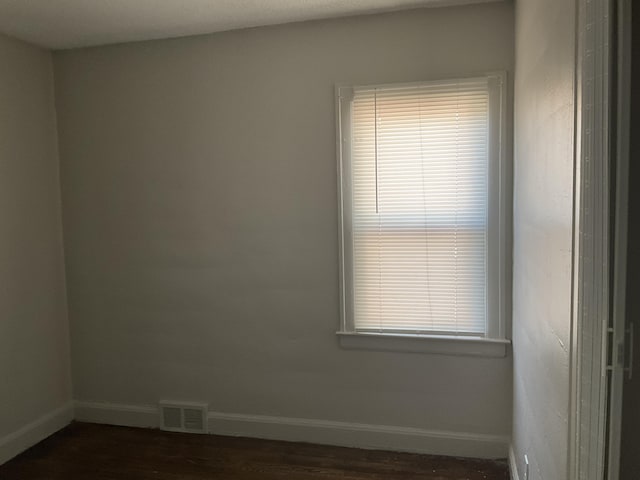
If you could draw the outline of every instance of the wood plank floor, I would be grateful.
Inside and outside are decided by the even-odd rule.
[[[332,479],[353,480],[508,480],[508,469],[504,462],[485,461],[365,450],[243,438],[169,433],[153,430],[75,423],[0,467],[0,480],[182,480],[225,479],[248,480],[309,480]]]

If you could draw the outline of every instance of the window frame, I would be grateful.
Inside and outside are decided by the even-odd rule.
[[[452,354],[497,357],[506,356],[510,342],[507,338],[507,302],[511,291],[508,284],[510,277],[511,242],[507,230],[511,196],[510,166],[507,157],[507,136],[506,131],[507,109],[507,73],[502,71],[451,78],[441,78],[418,82],[366,85],[347,85],[339,84],[335,87],[337,143],[339,256],[340,324],[337,333],[340,345],[345,348]],[[487,309],[485,331],[483,336],[457,335],[447,335],[435,333],[405,333],[358,331],[355,327],[353,281],[352,181],[351,176],[351,109],[355,89],[392,88],[435,84],[483,77],[488,80],[489,98],[488,186],[487,249],[486,253],[487,271]]]

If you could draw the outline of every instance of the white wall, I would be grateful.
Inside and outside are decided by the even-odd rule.
[[[567,476],[568,416],[570,384],[569,367],[570,356],[572,221],[573,195],[574,60],[575,2],[571,0],[519,0],[516,4],[516,41],[514,191],[514,297],[513,301],[514,401],[513,449],[521,480],[524,476],[524,454],[528,455],[530,462],[530,480],[565,480]]]
[[[54,55],[60,132],[63,197],[75,396],[79,401],[150,406],[162,398],[206,400],[213,411],[348,422],[507,437],[511,428],[512,360],[340,350],[335,335],[338,325],[337,224],[334,83],[401,82],[498,70],[513,71],[513,6],[507,2],[459,8],[433,9],[245,30],[198,37],[59,52]]]
[[[0,337],[0,463],[57,429],[72,417],[68,330],[64,278],[60,197],[52,62],[50,53],[0,35]]]

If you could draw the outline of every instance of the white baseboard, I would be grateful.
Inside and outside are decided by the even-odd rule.
[[[75,420],[81,422],[145,428],[159,428],[159,416],[158,407],[151,405],[130,405],[75,401]]]
[[[246,436],[271,439],[293,441],[372,449],[376,449],[440,455],[485,458],[506,458],[507,452],[508,438],[502,436],[470,433],[429,430],[414,428],[319,420],[210,412],[208,418],[209,432],[223,435]]]
[[[74,409],[73,403],[70,402],[55,410],[54,410],[8,435],[0,438],[0,465],[6,462],[69,424],[73,419]]]
[[[210,434],[233,436],[241,436],[288,441],[294,441],[361,448],[480,458],[507,458],[509,438],[505,436],[458,432],[429,430],[414,428],[295,418],[208,412],[208,428]],[[158,428],[158,409],[154,406],[140,406],[82,402],[76,402],[76,420],[94,423],[153,428]]]
[[[510,475],[511,480],[519,480],[519,476],[517,468],[517,464],[515,456],[515,453],[511,444],[509,447],[509,452],[508,459]]]

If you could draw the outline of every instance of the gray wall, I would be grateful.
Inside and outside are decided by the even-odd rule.
[[[22,428],[45,417],[71,400],[68,330],[64,278],[62,231],[52,62],[50,53],[0,35],[0,340],[0,462],[15,453],[12,443],[6,443],[8,438]]]
[[[574,58],[575,0],[519,0],[516,4],[516,41],[514,191],[514,257],[513,290],[514,407],[513,448],[521,479],[524,475],[524,454],[528,455],[530,462],[530,480],[565,480],[567,476],[568,417],[570,384],[569,367],[570,356],[572,221],[573,190]]]
[[[498,359],[342,350],[337,346],[338,310],[337,230],[334,84],[401,82],[498,70],[513,71],[513,6],[507,2],[469,7],[425,10],[245,30],[198,37],[59,52],[54,56],[62,167],[62,179],[75,397],[80,400],[132,404],[153,404],[163,398],[205,400],[215,411],[369,423],[464,432],[508,435],[511,428],[511,358]]]

